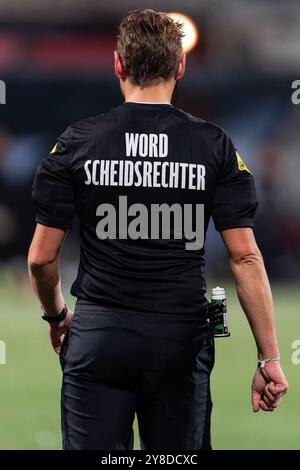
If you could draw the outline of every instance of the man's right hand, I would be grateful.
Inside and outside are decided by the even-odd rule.
[[[288,387],[288,383],[282,370],[279,361],[274,361],[265,365],[265,371],[270,380],[268,383],[263,377],[258,369],[256,369],[252,384],[252,403],[253,411],[257,412],[261,409],[265,411],[272,411],[276,409],[282,400],[283,396],[287,393]]]
[[[66,333],[67,333],[73,314],[70,310],[68,310],[66,318],[62,321],[58,323],[49,323],[49,335],[52,346],[54,350],[58,355],[59,353]]]

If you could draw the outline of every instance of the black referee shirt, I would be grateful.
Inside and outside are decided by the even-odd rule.
[[[36,222],[47,226],[68,229],[75,214],[79,216],[81,248],[79,271],[70,291],[74,296],[113,308],[145,312],[183,314],[203,313],[207,306],[204,272],[204,241],[209,220],[212,215],[217,231],[240,227],[253,227],[253,219],[257,205],[253,178],[227,134],[220,128],[168,104],[157,104],[126,102],[107,113],[86,119],[68,127],[50,153],[39,165],[33,184],[33,198],[37,209]]]

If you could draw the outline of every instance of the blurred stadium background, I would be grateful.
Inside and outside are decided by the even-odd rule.
[[[48,345],[46,327],[39,319],[39,307],[28,286],[25,257],[34,228],[34,209],[31,202],[31,183],[37,163],[49,150],[67,125],[86,116],[104,112],[122,101],[112,64],[116,27],[122,16],[130,9],[150,7],[154,9],[184,13],[196,23],[199,35],[196,47],[189,53],[186,78],[179,84],[176,105],[194,114],[217,123],[228,131],[245,161],[255,175],[260,203],[257,218],[256,234],[273,287],[283,363],[290,383],[290,393],[277,413],[253,415],[250,405],[250,384],[256,363],[255,349],[249,329],[236,299],[224,249],[217,234],[211,226],[207,238],[207,268],[208,288],[223,283],[228,291],[231,338],[216,341],[217,358],[213,378],[214,411],[213,416],[214,448],[219,449],[300,449],[300,406],[299,401],[300,367],[291,363],[292,342],[300,337],[300,157],[300,108],[291,103],[291,82],[300,78],[300,5],[298,1],[256,0],[187,0],[183,2],[168,0],[100,2],[96,0],[45,0],[41,3],[30,0],[0,0],[0,79],[5,81],[7,89],[7,104],[0,106],[0,339],[6,343],[7,365],[0,365],[0,449],[60,449],[59,414],[60,371],[57,358]],[[63,278],[66,294],[76,271],[78,256],[76,223],[63,249]]]

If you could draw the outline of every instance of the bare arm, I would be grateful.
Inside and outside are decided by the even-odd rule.
[[[254,336],[258,351],[258,355],[261,359],[265,359],[279,355],[279,350],[276,332],[274,310],[271,290],[261,254],[257,246],[252,229],[248,228],[239,228],[223,231],[221,235],[229,253],[231,269],[235,279],[237,293],[242,307],[246,315]],[[270,383],[278,386],[274,388],[272,385],[268,384],[265,391],[266,383],[259,374],[255,376],[253,385],[254,389],[252,399],[254,411],[258,411],[259,407],[268,411],[275,408],[270,405],[275,404],[277,405],[287,389],[287,383],[278,362],[272,362],[266,366],[266,371],[270,377]],[[270,397],[265,399],[270,387],[273,392],[273,396],[277,395],[278,400],[272,400]],[[274,392],[278,391],[278,395]]]
[[[231,268],[235,281],[238,298],[250,324],[257,346],[258,354],[265,358],[279,354],[278,344],[276,334],[274,310],[271,290],[261,254],[257,246],[252,229],[248,228],[226,230],[222,233],[222,237],[229,253],[230,263]]]
[[[37,224],[34,236],[29,250],[28,259],[28,265],[29,275],[32,286],[46,313],[52,317],[60,313],[64,305],[64,300],[61,289],[58,262],[59,251],[65,236],[65,232],[60,229],[52,228]]]
[[[46,314],[50,316],[57,316],[62,310],[65,304],[61,288],[58,259],[60,249],[66,234],[64,230],[44,226],[37,224],[34,236],[29,250],[28,259],[28,268],[31,284]],[[57,324],[49,324],[49,332],[52,345],[56,352],[59,352],[64,335],[68,328],[72,313],[69,311],[67,319]]]

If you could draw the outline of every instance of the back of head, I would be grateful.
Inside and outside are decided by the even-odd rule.
[[[158,83],[162,80],[169,80],[176,74],[182,49],[182,36],[183,38],[182,24],[175,21],[164,12],[159,12],[149,9],[143,10],[134,10],[128,13],[122,20],[118,28],[117,45],[117,51],[121,59],[126,76],[133,85],[140,86],[141,88]]]

